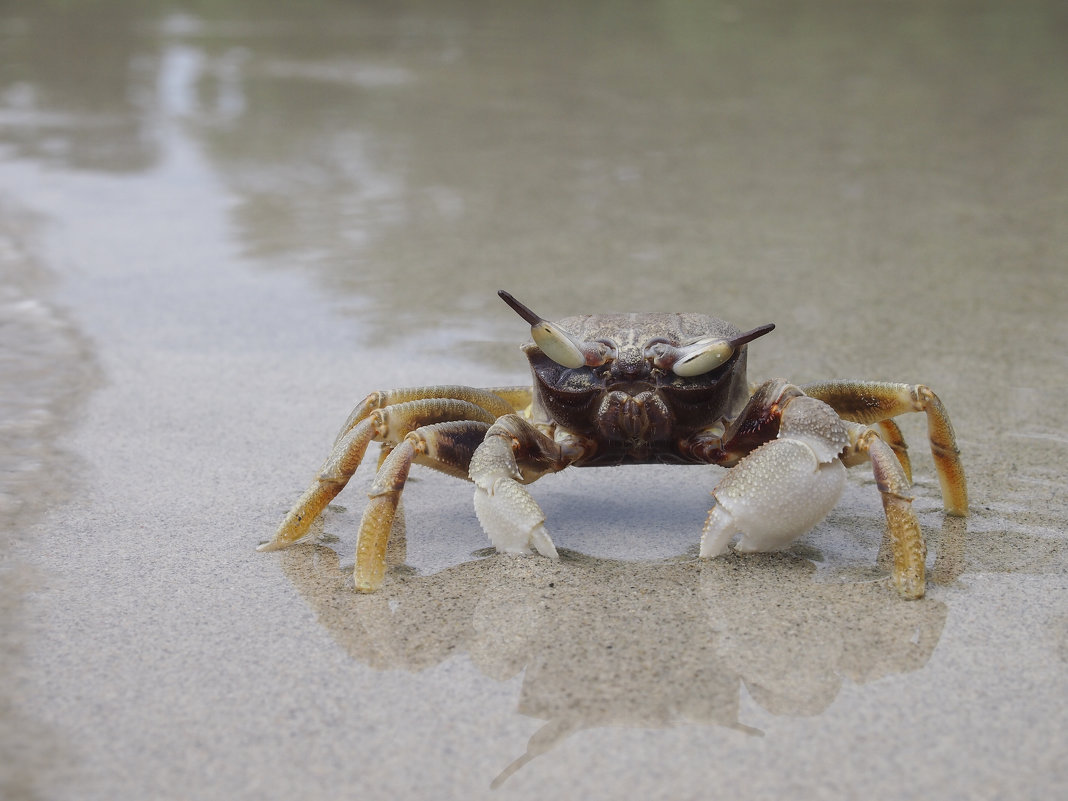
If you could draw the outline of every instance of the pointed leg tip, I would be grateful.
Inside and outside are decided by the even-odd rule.
[[[380,575],[362,576],[358,574],[354,576],[354,587],[356,592],[363,594],[370,594],[379,590],[382,586],[384,582],[384,574]]]
[[[386,569],[384,562],[380,565],[361,568],[358,561],[353,572],[354,582],[354,587],[357,593],[368,594],[373,593],[380,589],[384,582]]]
[[[895,579],[891,582],[899,597],[904,600],[918,600],[924,598],[925,594],[925,580]]]

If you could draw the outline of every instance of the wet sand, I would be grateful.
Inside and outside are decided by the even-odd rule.
[[[1054,4],[715,6],[692,12],[675,6],[415,4],[402,13],[332,4],[249,3],[194,17],[113,1],[87,11],[15,3],[0,13],[7,60],[0,70],[0,616],[0,794],[14,799],[183,799],[307,797],[517,798],[1056,798],[1068,791],[1062,707],[1068,694],[1068,536],[1065,532],[1068,155],[1064,19]],[[903,420],[916,471],[915,506],[929,541],[927,598],[903,603],[887,587],[878,489],[859,468],[830,517],[785,553],[700,561],[695,550],[718,468],[587,469],[545,478],[533,487],[563,558],[559,562],[492,555],[472,513],[468,484],[414,470],[381,593],[365,597],[350,590],[355,535],[373,465],[365,465],[306,543],[272,555],[255,552],[315,472],[352,404],[375,388],[457,382],[491,386],[525,381],[522,323],[494,295],[502,286],[548,317],[607,310],[697,310],[778,329],[749,350],[751,377],[866,378],[930,383],[951,411],[969,476],[973,514],[965,521],[944,518],[922,419]]]

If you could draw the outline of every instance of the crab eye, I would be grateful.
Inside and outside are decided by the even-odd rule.
[[[704,339],[682,349],[681,356],[673,363],[671,368],[674,373],[681,377],[692,377],[704,374],[720,366],[730,359],[735,350],[729,341],[718,339]]]
[[[645,358],[652,361],[655,367],[662,369],[668,369],[679,356],[679,350],[667,339],[662,337],[658,337],[648,341],[644,347],[644,354]]]
[[[605,339],[586,343],[586,365],[592,367],[597,367],[601,366],[617,357],[617,347],[613,341]]]
[[[728,340],[708,337],[676,350],[672,353],[675,357],[671,364],[672,372],[681,377],[695,377],[715,369],[728,361],[739,347],[774,330],[774,324],[765,324]]]
[[[531,335],[539,349],[553,361],[561,366],[574,369],[584,366],[597,367],[614,357],[614,347],[606,341],[582,342],[555,323],[545,320],[505,291],[501,289],[497,294],[531,326]]]
[[[531,333],[535,343],[542,352],[559,365],[570,368],[577,368],[586,365],[586,357],[584,351],[569,334],[554,323],[543,320],[531,326]]]

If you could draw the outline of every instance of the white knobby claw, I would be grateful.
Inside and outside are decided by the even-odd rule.
[[[544,526],[544,514],[534,499],[521,484],[537,477],[540,473],[525,475],[518,465],[513,447],[518,446],[516,436],[524,436],[534,430],[526,423],[512,415],[500,419],[491,427],[482,443],[473,454],[470,464],[470,477],[475,486],[474,504],[477,517],[490,540],[499,552],[518,554],[529,554],[532,548],[546,557],[559,558],[556,549]]]
[[[553,542],[544,526],[544,516],[540,508],[529,493],[513,479],[508,477],[498,477],[484,488],[477,481],[474,499],[475,512],[490,541],[499,552],[515,554],[530,554],[532,548],[542,555],[557,560],[558,555]]]
[[[712,492],[715,502],[704,527],[700,552],[701,557],[717,556],[725,552],[736,534],[743,535],[735,547],[738,552],[770,551],[784,548],[818,524],[838,502],[844,487],[846,469],[838,457],[848,442],[844,426],[830,407],[815,399],[800,397],[791,401],[783,412],[778,438],[761,446],[732,468]]]

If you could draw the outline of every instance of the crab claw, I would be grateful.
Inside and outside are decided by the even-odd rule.
[[[544,516],[534,500],[524,488],[512,479],[503,477],[493,482],[487,489],[477,485],[474,500],[475,511],[480,523],[498,552],[527,555],[533,550],[542,555],[554,559],[559,558],[556,548],[544,525]]]
[[[713,557],[725,553],[735,534],[743,535],[735,547],[738,552],[770,551],[784,548],[810,530],[826,516],[839,500],[845,484],[846,469],[838,457],[848,443],[848,437],[840,419],[829,406],[813,398],[797,397],[788,404],[782,414],[778,438],[759,447],[743,459],[723,478],[712,492],[715,503],[709,513],[702,536],[700,557]]]
[[[534,479],[545,471],[524,460],[530,474],[526,476],[517,461],[514,446],[518,447],[522,439],[534,444],[540,436],[529,424],[514,415],[498,419],[472,457],[470,465],[470,477],[475,485],[474,504],[476,515],[491,542],[499,552],[517,554],[530,554],[532,549],[542,555],[554,559],[558,558],[558,553],[544,525],[544,514],[534,499],[521,484]]]

